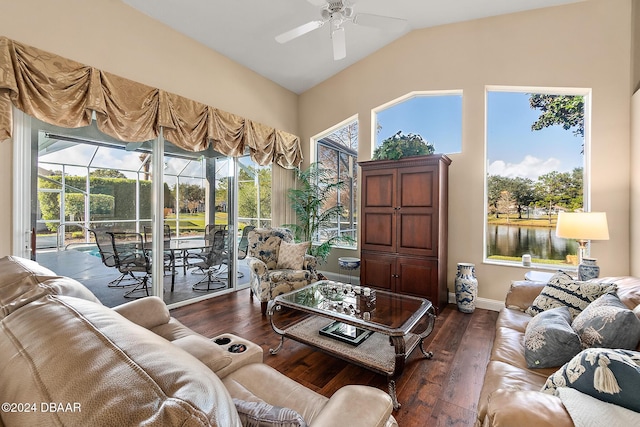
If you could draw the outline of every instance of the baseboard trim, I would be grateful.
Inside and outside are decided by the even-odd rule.
[[[476,307],[481,309],[485,309],[493,311],[499,311],[505,307],[505,305],[503,301],[494,300],[480,297],[476,298]],[[456,299],[454,293],[449,293],[449,303],[456,304]]]

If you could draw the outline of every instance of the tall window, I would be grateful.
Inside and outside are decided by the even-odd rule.
[[[357,181],[358,169],[357,165],[358,137],[358,120],[352,120],[335,128],[328,133],[316,139],[316,160],[322,168],[332,171],[336,182],[342,181],[343,185],[339,189],[333,190],[327,200],[325,209],[340,204],[343,208],[339,218],[335,218],[335,222],[328,227],[323,228],[318,235],[314,237],[314,243],[321,243],[335,236],[348,237],[352,240],[345,240],[339,245],[346,247],[356,247],[357,229]]]
[[[589,128],[587,115],[589,98],[587,90],[558,90],[552,91],[507,89],[502,88],[487,91],[487,170],[486,193],[486,257],[487,261],[520,263],[523,254],[530,254],[535,265],[577,265],[577,242],[555,237],[555,226],[558,213],[562,211],[572,212],[586,210],[586,158],[589,152],[588,139],[584,137]]]

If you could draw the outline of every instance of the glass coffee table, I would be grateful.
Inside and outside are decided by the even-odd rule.
[[[323,280],[275,298],[268,305],[268,312],[273,330],[282,338],[276,349],[270,349],[270,354],[275,354],[282,348],[285,337],[301,342],[349,362],[386,376],[388,380],[388,387],[395,409],[401,408],[396,395],[395,381],[403,372],[406,360],[418,346],[425,358],[430,359],[434,353],[424,350],[423,341],[432,332],[435,319],[435,311],[430,301],[421,298]]]

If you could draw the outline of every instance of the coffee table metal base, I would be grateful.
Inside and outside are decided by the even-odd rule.
[[[395,381],[402,373],[405,361],[418,346],[426,359],[433,358],[433,353],[424,349],[423,340],[432,332],[434,316],[432,313],[428,313],[429,319],[427,329],[420,334],[410,333],[404,336],[389,336],[378,332],[374,333],[359,345],[355,346],[319,334],[319,330],[328,324],[331,320],[320,316],[311,316],[283,329],[278,328],[273,322],[273,311],[280,308],[276,305],[271,307],[270,311],[272,327],[281,338],[277,347],[269,350],[271,354],[276,354],[283,346],[286,337],[321,350],[336,357],[383,375],[388,378],[388,384],[389,394],[393,401],[394,409],[398,410],[401,406],[397,399]]]

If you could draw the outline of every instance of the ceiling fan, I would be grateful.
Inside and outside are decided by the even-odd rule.
[[[328,23],[330,24],[333,49],[334,60],[339,60],[346,57],[346,41],[344,23],[351,22],[354,24],[383,29],[389,31],[402,31],[408,22],[404,19],[365,13],[354,13],[353,7],[345,0],[338,1],[320,0],[306,0],[310,3],[316,6],[322,6],[321,13],[321,20],[314,20],[294,28],[275,37],[276,41],[280,43],[285,43],[321,27]]]

